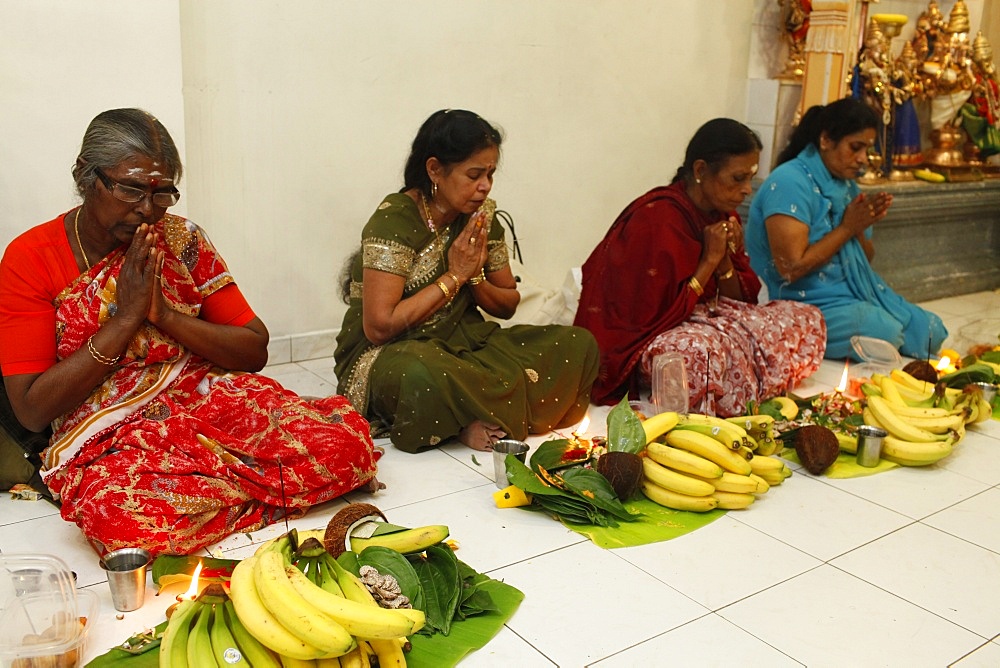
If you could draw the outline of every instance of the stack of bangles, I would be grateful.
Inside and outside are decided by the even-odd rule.
[[[697,296],[702,296],[704,292],[704,288],[695,276],[693,276],[688,280],[688,285]]]
[[[481,269],[479,273],[468,280],[468,283],[473,286],[478,285],[482,283],[486,280],[484,269]]]
[[[111,367],[117,365],[122,356],[120,355],[116,358],[110,358],[104,355],[97,350],[93,342],[94,336],[91,336],[87,342],[88,351],[93,359],[102,365]]]
[[[457,276],[453,272],[448,272],[446,275],[452,279],[454,283],[454,295],[442,278],[437,280],[435,284],[442,292],[446,300],[446,304],[450,303],[455,295],[456,297],[461,286],[460,287],[460,282]]]

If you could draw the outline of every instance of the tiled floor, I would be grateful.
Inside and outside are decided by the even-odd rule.
[[[405,455],[389,446],[378,476],[388,487],[377,495],[351,494],[344,501],[375,502],[398,525],[448,523],[465,562],[522,590],[526,596],[518,611],[497,637],[462,663],[471,666],[951,666],[1000,666],[1000,423],[993,421],[973,428],[952,456],[927,469],[899,469],[866,478],[835,480],[813,477],[801,470],[746,511],[735,511],[699,530],[674,540],[628,549],[604,550],[538,513],[494,508],[491,459],[454,444],[419,455]],[[63,522],[52,505],[9,500],[0,500],[0,551],[57,553],[77,572],[79,585],[98,592],[102,608],[92,627],[88,657],[161,620],[168,603],[148,591],[144,608],[117,618],[97,559],[74,526]],[[971,342],[1000,334],[1000,293],[982,293],[937,301],[928,306],[944,317],[954,336],[947,343],[962,350]],[[303,394],[329,394],[336,385],[330,359],[271,367],[266,372]],[[218,547],[229,556],[246,556],[261,541],[285,529],[277,525],[252,536],[231,536]],[[805,394],[828,390],[839,382],[843,363],[829,362],[798,390]],[[320,528],[343,502],[322,505],[292,524],[301,528]],[[591,434],[600,433],[606,409],[594,409]]]

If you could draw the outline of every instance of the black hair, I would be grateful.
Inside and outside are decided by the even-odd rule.
[[[810,143],[819,148],[820,137],[824,132],[832,141],[837,142],[849,135],[868,129],[878,129],[880,125],[879,114],[871,107],[859,99],[847,97],[825,105],[817,105],[809,108],[803,116],[784,149],[780,152],[775,167],[794,158]]]
[[[431,197],[431,181],[426,168],[427,160],[435,156],[445,167],[464,161],[478,151],[493,146],[499,148],[502,142],[501,131],[471,111],[447,109],[435,112],[421,126],[413,142],[411,151],[404,169],[404,185],[400,192],[415,188],[427,196]]]
[[[716,118],[705,123],[697,130],[687,146],[684,162],[677,170],[672,182],[692,179],[694,162],[704,160],[712,173],[716,173],[730,157],[762,150],[762,142],[755,132],[740,122],[727,118]]]

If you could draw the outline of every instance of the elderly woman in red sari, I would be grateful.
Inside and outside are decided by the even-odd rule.
[[[268,330],[245,300],[227,266],[199,226],[166,210],[179,200],[180,157],[168,132],[158,120],[138,108],[101,112],[88,127],[72,174],[83,204],[19,236],[9,245],[0,265],[0,363],[12,408],[24,426],[37,432],[52,424],[53,437],[43,456],[43,479],[61,503],[62,518],[76,523],[98,551],[138,545],[155,553],[189,553],[235,532],[248,532],[374,481],[377,458],[366,421],[340,396],[308,400],[255,373],[267,363]]]
[[[575,324],[593,331],[601,350],[601,368],[591,396],[594,403],[614,403],[627,392],[634,398],[650,387],[652,360],[662,353],[677,353],[685,359],[689,387],[689,410],[728,417],[745,413],[747,402],[781,394],[818,369],[825,349],[825,326],[819,309],[789,301],[774,301],[758,306],[760,284],[744,251],[742,225],[735,211],[751,192],[751,180],[757,172],[761,141],[749,128],[731,119],[710,120],[697,131],[687,148],[684,162],[669,186],[655,188],[628,205],[583,266],[582,291]]]

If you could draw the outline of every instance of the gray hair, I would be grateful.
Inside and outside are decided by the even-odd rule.
[[[96,179],[95,168],[106,170],[112,169],[128,158],[139,155],[163,161],[166,165],[166,170],[176,183],[180,180],[183,170],[179,153],[168,131],[153,115],[141,109],[123,108],[102,112],[91,121],[85,133],[78,158],[72,172],[78,193],[84,199],[88,190],[93,187]]]

